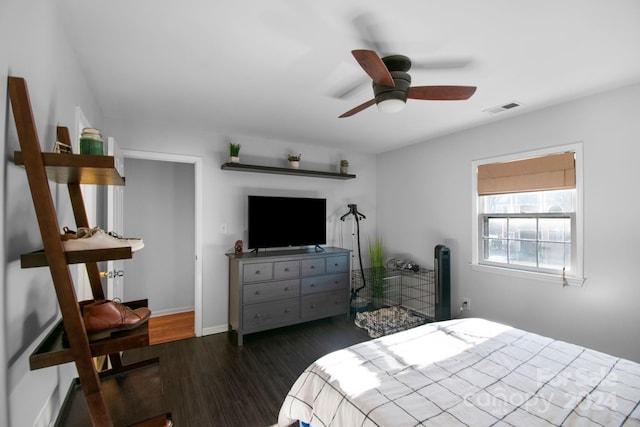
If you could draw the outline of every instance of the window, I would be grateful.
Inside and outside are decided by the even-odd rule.
[[[499,195],[479,196],[482,262],[502,266],[515,266],[519,268],[552,273],[573,272],[572,254],[572,237],[575,233],[575,214],[574,207],[575,189],[570,190],[545,191]]]
[[[474,232],[474,266],[505,269],[506,273],[535,275],[539,278],[555,280],[560,277],[564,284],[582,284],[581,203],[580,191],[581,177],[579,163],[581,157],[580,144],[564,147],[562,151],[546,150],[502,158],[474,162],[475,193]]]

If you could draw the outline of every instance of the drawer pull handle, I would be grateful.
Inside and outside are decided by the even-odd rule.
[[[284,309],[286,310],[283,312],[288,313],[290,312],[290,309],[286,308],[288,309]]]
[[[312,304],[311,307],[312,308],[316,308],[316,304]]]
[[[255,274],[258,275],[262,274],[261,273],[260,270],[256,270]]]
[[[339,266],[339,263],[335,263],[334,266],[337,267]]]
[[[255,317],[256,318],[261,318],[261,315],[260,314],[256,314]]]
[[[312,269],[315,269],[315,267],[316,266],[312,265],[311,264],[310,269],[314,270]]]
[[[289,272],[289,268],[285,268],[284,270],[285,272]]]
[[[285,291],[289,291],[289,287],[285,287],[284,290]]]
[[[316,284],[312,283],[311,282],[310,287],[314,288],[312,287],[315,287],[315,285]]]
[[[255,295],[260,295],[260,291],[255,291]]]

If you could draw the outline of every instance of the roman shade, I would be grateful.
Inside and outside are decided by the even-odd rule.
[[[480,165],[477,170],[478,190],[478,195],[490,195],[564,189],[571,189],[576,187],[575,159],[575,152],[567,152],[514,161]]]

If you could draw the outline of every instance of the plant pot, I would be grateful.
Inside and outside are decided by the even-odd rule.
[[[384,307],[384,298],[382,297],[372,297],[371,300],[371,307],[374,309],[379,309]]]
[[[348,174],[348,166],[340,166],[340,173],[343,174]]]
[[[300,163],[299,161],[289,161],[290,167],[293,169],[299,169]]]
[[[239,156],[230,156],[230,162],[233,163],[239,163]]]

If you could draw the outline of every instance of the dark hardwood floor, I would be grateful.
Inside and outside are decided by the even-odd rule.
[[[124,363],[130,363],[152,357],[159,357],[167,411],[171,411],[175,427],[233,426],[266,427],[276,423],[279,410],[284,398],[297,377],[311,363],[326,353],[369,339],[367,332],[357,327],[345,315],[244,336],[244,346],[238,348],[232,335],[224,333],[166,343],[128,351],[124,355]]]

